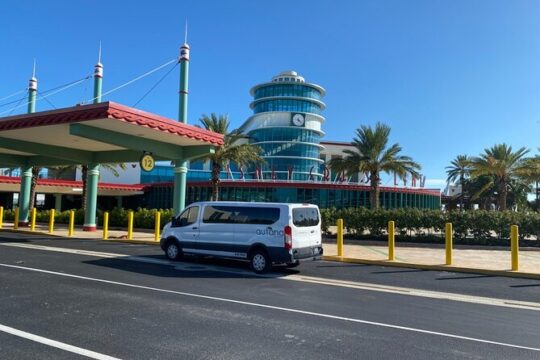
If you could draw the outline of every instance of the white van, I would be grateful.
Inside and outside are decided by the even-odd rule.
[[[315,205],[303,204],[241,202],[199,202],[191,204],[165,226],[162,232],[160,244],[167,257],[172,260],[178,259],[184,254],[191,254],[249,260],[254,271],[258,273],[263,273],[269,270],[273,264],[285,264],[290,267],[298,265],[300,259],[319,259],[323,252],[321,237],[321,222],[319,208]]]

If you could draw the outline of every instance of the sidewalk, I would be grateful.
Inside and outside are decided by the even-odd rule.
[[[360,240],[345,242],[344,247],[344,257],[338,257],[335,239],[328,238],[323,242],[324,254],[324,259],[333,261],[426,269],[444,271],[478,273],[496,276],[508,276],[534,278],[540,280],[540,248],[521,248],[519,254],[519,271],[510,271],[511,265],[510,248],[506,249],[499,247],[475,246],[458,246],[453,249],[453,266],[445,266],[445,251],[444,246],[437,244],[425,244],[401,243],[397,242],[395,251],[396,261],[388,261],[388,248],[384,242],[364,241]],[[109,230],[109,240],[102,240],[103,233],[101,229],[95,232],[83,232],[81,227],[76,227],[72,239],[88,239],[159,245],[159,241],[154,241],[154,231],[147,229],[133,229],[133,240],[127,240],[127,229],[113,228]],[[13,230],[13,223],[4,223],[0,233],[32,234],[39,236],[51,236],[68,237],[68,230],[65,224],[57,224],[53,235],[48,234],[48,224],[36,224],[36,232],[31,232],[29,227]]]
[[[540,248],[520,248],[519,255],[519,271],[511,271],[511,259],[510,246],[506,249],[500,247],[472,246],[461,245],[453,248],[453,261],[451,266],[445,266],[445,249],[443,245],[433,244],[396,243],[395,253],[396,261],[388,261],[388,248],[385,242],[364,241],[358,240],[349,242],[345,241],[343,255],[340,259],[337,255],[337,246],[334,239],[327,239],[324,244],[325,258],[329,260],[335,260],[349,262],[375,264],[429,269],[446,271],[473,272],[506,276],[522,276],[540,279]]]

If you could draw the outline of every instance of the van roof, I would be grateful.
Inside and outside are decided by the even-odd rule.
[[[307,206],[316,207],[318,206],[314,204],[302,203],[288,203],[266,202],[253,202],[231,201],[205,201],[192,203],[190,205],[224,205],[247,206],[253,205],[262,206],[279,206],[298,207]]]

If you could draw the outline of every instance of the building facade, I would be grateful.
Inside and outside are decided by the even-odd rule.
[[[304,78],[293,71],[287,71],[274,76],[271,81],[254,86],[250,91],[254,100],[249,104],[254,113],[241,127],[242,132],[247,134],[250,143],[258,146],[262,149],[263,157],[266,162],[258,175],[261,179],[280,180],[295,180],[306,181],[321,180],[323,160],[320,159],[320,152],[324,147],[319,143],[324,134],[322,130],[322,124],[325,120],[322,113],[326,105],[321,101],[326,92],[321,86],[306,82]]]

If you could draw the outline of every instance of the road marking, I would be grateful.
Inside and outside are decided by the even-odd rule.
[[[257,275],[252,272],[239,269],[234,269],[216,266],[185,264],[174,261],[127,255],[116,253],[110,253],[55,247],[29,244],[13,243],[0,243],[0,245],[66,253],[106,258],[114,258],[124,260],[172,266],[177,270],[184,271],[214,271],[269,278],[309,283],[355,289],[421,297],[443,300],[456,301],[484,305],[540,311],[540,303],[497,298],[493,298],[453,293],[426,290],[368,283],[332,279],[294,274],[281,276],[271,275]]]
[[[540,352],[540,348],[537,348],[476,338],[441,332],[390,324],[327,314],[264,304],[211,296],[199,294],[170,290],[108,280],[83,276],[40,269],[0,263],[0,266],[8,268],[17,269],[84,280],[133,288],[147,290],[196,298],[249,306],[286,312],[313,316],[323,318],[331,319],[376,326],[431,335],[451,338],[481,343]]]
[[[117,358],[113,357],[92,351],[60,342],[53,340],[37,335],[23,331],[10,327],[0,324],[0,331],[46,345],[60,349],[66,351],[94,359],[103,360],[120,360]]]

